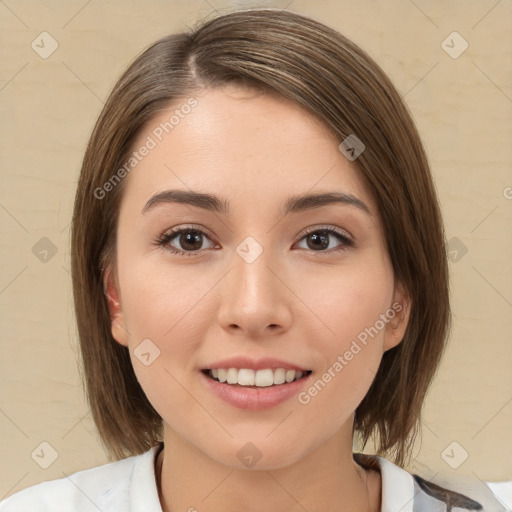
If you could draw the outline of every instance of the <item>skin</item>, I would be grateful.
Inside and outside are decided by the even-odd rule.
[[[213,511],[379,511],[381,502],[380,474],[362,469],[352,460],[353,414],[371,385],[383,353],[400,342],[407,327],[409,307],[405,307],[305,406],[295,397],[264,411],[247,411],[231,406],[206,389],[198,372],[215,361],[237,355],[280,358],[313,370],[318,378],[351,346],[352,341],[397,302],[405,305],[407,297],[395,279],[387,251],[379,212],[355,165],[338,150],[339,140],[319,121],[295,104],[276,96],[229,86],[193,94],[199,103],[128,175],[119,216],[116,265],[106,273],[113,337],[129,348],[135,372],[150,402],[165,421],[160,496],[163,512],[188,510]],[[226,215],[183,204],[162,204],[142,215],[141,211],[151,195],[169,188],[211,193],[230,200],[231,212]],[[368,205],[372,216],[350,205],[334,204],[283,216],[279,208],[290,195],[322,191],[342,191],[354,195]],[[188,247],[193,256],[175,254],[152,243],[170,228],[191,226],[212,236],[202,236],[193,252],[182,235],[168,243],[179,250]],[[349,248],[330,234],[328,249],[318,249],[304,233],[305,227],[329,226],[350,236],[356,245]],[[160,355],[147,367],[132,352],[147,337],[160,349]],[[249,265],[235,250],[247,236],[252,236],[264,251]],[[257,447],[262,457],[252,468],[245,467],[236,454],[249,440]],[[135,149],[180,105],[175,105],[144,128],[134,145]]]

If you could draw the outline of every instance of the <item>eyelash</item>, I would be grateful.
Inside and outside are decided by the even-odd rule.
[[[177,249],[169,245],[169,242],[182,233],[191,232],[197,232],[211,240],[207,233],[200,229],[192,227],[185,228],[172,229],[159,236],[153,243],[158,247],[162,247],[174,254],[193,256],[197,255],[202,250],[192,251],[185,251]],[[345,251],[355,246],[353,240],[348,237],[344,234],[333,228],[325,226],[321,226],[307,229],[300,239],[299,242],[312,233],[324,233],[334,236],[339,241],[343,243],[339,248],[317,251],[310,250],[314,253],[325,253],[329,254],[338,251]]]

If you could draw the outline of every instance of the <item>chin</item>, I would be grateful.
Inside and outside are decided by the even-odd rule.
[[[245,469],[251,471],[264,471],[281,469],[295,464],[314,450],[314,445],[308,450],[304,443],[296,441],[293,437],[283,435],[279,436],[276,431],[268,437],[268,431],[260,435],[248,436],[243,439],[231,439],[229,443],[224,444],[221,451],[214,448],[204,452],[219,463],[234,469]]]

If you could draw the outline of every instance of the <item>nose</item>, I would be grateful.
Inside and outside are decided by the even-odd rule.
[[[291,305],[293,301],[293,294],[287,286],[283,268],[274,259],[269,258],[270,251],[265,250],[253,261],[247,260],[238,253],[234,254],[232,268],[221,282],[221,294],[218,320],[221,327],[230,333],[248,338],[260,338],[276,335],[287,330],[290,326],[292,321]]]

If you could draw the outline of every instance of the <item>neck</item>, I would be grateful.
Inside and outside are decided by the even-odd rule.
[[[351,438],[347,449],[341,431],[316,450],[300,460],[288,466],[272,470],[238,469],[219,463],[198,450],[175,432],[167,427],[164,437],[165,449],[160,452],[157,462],[157,479],[159,496],[163,512],[192,511],[211,512],[215,511],[232,512],[243,510],[249,512],[265,511],[314,512],[338,511],[349,512],[379,512],[381,505],[381,485],[379,472],[362,469],[353,459]]]

